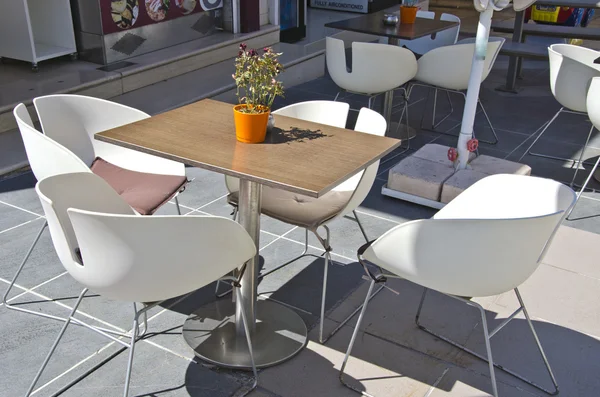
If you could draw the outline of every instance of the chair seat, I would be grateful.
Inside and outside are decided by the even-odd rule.
[[[344,208],[351,198],[353,191],[331,191],[319,198],[315,198],[265,186],[263,188],[261,202],[261,213],[289,224],[313,230],[328,220],[339,214]],[[228,195],[228,201],[230,205],[238,206],[238,192],[233,192]]]
[[[90,168],[93,173],[101,177],[133,208],[142,215],[151,215],[160,207],[173,197],[186,186],[187,180],[185,176],[151,174],[128,170],[120,167],[108,162],[98,156],[92,164]]]

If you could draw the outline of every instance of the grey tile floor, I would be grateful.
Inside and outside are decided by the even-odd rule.
[[[600,254],[600,195],[592,191],[584,196],[574,213],[574,220],[565,223],[541,267],[521,289],[565,396],[595,396],[600,386],[600,304],[597,298],[600,285],[597,259]],[[348,368],[350,383],[377,396],[483,396],[491,392],[487,366],[415,328],[413,319],[422,288],[403,280],[389,283],[399,295],[386,290],[374,298]],[[150,332],[136,350],[131,391],[135,396],[237,396],[249,382],[248,374],[214,368],[197,360],[180,335],[184,320],[194,309],[214,299],[212,285],[150,312]],[[116,344],[78,327],[71,328],[38,385],[35,396],[47,396],[60,391],[66,396],[119,396],[124,379],[126,355]],[[548,70],[527,67],[519,96],[500,94],[493,89],[502,83],[505,71],[501,65],[486,80],[481,95],[500,138],[498,145],[481,145],[481,153],[517,160],[532,140],[532,134],[559,108],[548,88]],[[316,342],[314,328],[307,348],[287,363],[261,371],[261,386],[250,397],[327,396],[351,396],[356,394],[340,386],[337,375],[355,319],[323,346]],[[60,327],[58,322],[0,308],[0,396],[13,397],[23,395]],[[0,294],[4,293],[20,261],[44,219],[41,207],[33,189],[35,181],[30,172],[0,180]],[[48,234],[43,235],[10,298],[13,304],[46,313],[66,316],[81,288],[60,266]],[[354,256],[362,238],[354,222],[345,218],[332,225],[333,266],[330,271],[326,329],[332,329],[365,298],[366,286]],[[294,307],[311,328],[318,322],[322,260],[308,257],[263,279],[258,288],[263,299],[272,299]],[[380,195],[388,170],[407,155],[396,152],[385,157],[371,192],[357,212],[372,239],[399,223],[432,216],[434,210]],[[424,312],[422,321],[481,352],[483,347],[477,313],[434,293]],[[493,340],[497,360],[522,372],[547,387],[549,383],[523,319],[519,317]],[[226,191],[222,175],[188,167],[188,176],[196,179],[179,198],[185,214],[207,214],[227,216],[231,210],[224,199]],[[302,249],[303,231],[263,216],[260,250],[265,269],[298,255]],[[587,119],[565,116],[540,141],[539,150],[577,156],[589,127]],[[81,305],[80,315],[89,321],[119,330],[128,331],[132,306],[90,294]],[[426,90],[416,88],[410,104],[410,122],[420,132],[411,142],[411,152],[430,142],[454,144],[452,137],[419,129],[421,116],[432,111]],[[327,76],[290,89],[277,106],[313,99],[332,99],[338,89]],[[531,165],[535,174],[569,182],[574,172],[572,165],[525,155],[523,161]],[[477,300],[486,308],[490,321],[496,324],[509,314],[516,304],[512,294]],[[539,396],[544,394],[499,371],[498,376],[501,396]],[[458,133],[462,107],[460,98],[453,98],[454,112],[441,127]],[[586,158],[594,159],[600,149],[600,137],[594,134]],[[347,94],[342,98],[356,108],[366,105],[366,98]],[[477,119],[476,130],[480,137],[490,133],[482,120]],[[442,95],[438,107],[440,115],[450,109]],[[159,213],[175,214],[175,206],[169,203]],[[320,254],[317,242],[310,239],[312,253]],[[352,127],[356,115],[351,114],[348,126]],[[584,170],[577,178],[582,179],[590,171]]]

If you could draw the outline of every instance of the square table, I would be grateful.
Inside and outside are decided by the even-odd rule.
[[[240,178],[239,207],[239,220],[259,248],[261,187],[265,185],[317,198],[376,161],[400,145],[399,140],[323,125],[289,117],[273,115],[278,132],[269,133],[265,142],[260,144],[247,144],[236,141],[232,105],[207,99],[146,119],[96,134],[95,139],[177,161],[193,166]],[[307,328],[299,315],[285,306],[265,300],[257,301],[257,291],[259,258],[258,254],[249,261],[241,282],[241,300],[234,303],[228,300],[221,300],[205,305],[189,317],[184,326],[184,337],[200,358],[217,365],[234,368],[251,368],[250,359],[244,337],[241,310],[245,311],[250,324],[256,367],[267,367],[287,360],[300,351],[307,343]]]
[[[399,23],[394,26],[387,25],[383,23],[383,19],[384,15],[390,13],[385,11],[379,12],[349,19],[327,23],[325,27],[368,34],[388,38],[388,44],[397,46],[400,39],[407,40],[412,40],[431,35],[438,32],[457,26],[459,22],[451,21],[446,21],[422,18],[417,17],[414,24],[405,24]],[[391,122],[393,91],[389,91],[385,93],[383,107],[383,114],[388,124],[388,132],[396,129]],[[406,131],[404,136],[415,137],[415,131],[409,127],[409,131]]]

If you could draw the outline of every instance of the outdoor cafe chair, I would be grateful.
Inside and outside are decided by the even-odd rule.
[[[437,90],[460,94],[466,101],[466,95],[475,46],[473,37],[460,41],[456,44],[433,49],[422,56],[418,61],[418,71],[413,81],[409,83],[408,94],[409,98],[414,86],[422,86],[434,89],[434,105],[432,115],[432,131],[449,135],[454,135],[448,132],[436,130],[454,111],[452,104],[449,99],[450,112],[436,122],[437,98]],[[505,39],[497,37],[490,37],[487,49],[482,77],[482,82],[487,78],[493,66]],[[479,140],[486,143],[495,144],[499,141],[496,132],[480,99],[478,99],[478,103],[494,137],[492,141]],[[423,125],[424,112],[421,119],[421,128],[425,129]]]
[[[102,177],[121,194],[130,205],[143,215],[149,215],[170,200],[174,199],[178,213],[181,214],[177,195],[184,190],[187,183],[184,164],[138,151],[122,147],[94,139],[96,133],[146,119],[151,117],[142,111],[113,102],[97,98],[77,95],[51,95],[35,98],[33,102],[39,118],[43,133],[71,151],[90,167],[93,172]]]
[[[588,116],[591,121],[593,126],[598,130],[600,130],[600,77],[593,77],[587,93],[586,107]],[[567,219],[574,209],[581,196],[585,190],[589,182],[596,171],[600,162],[600,155],[591,169],[589,174],[577,195],[577,198],[575,204],[569,212]],[[580,163],[581,165],[581,158]]]
[[[75,323],[94,331],[129,349],[123,396],[128,397],[136,341],[147,331],[147,311],[169,299],[190,293],[217,280],[226,272],[240,268],[240,275],[223,279],[231,284],[240,300],[240,280],[245,268],[245,262],[257,254],[256,246],[242,226],[229,219],[211,216],[139,216],[101,177],[89,172],[53,175],[38,182],[36,191],[42,203],[55,249],[61,262],[70,275],[84,287],[35,377],[26,395],[30,395],[69,325]],[[77,310],[88,289],[108,299],[133,303],[134,313],[131,331],[127,334],[100,328],[76,318]],[[246,315],[241,311],[254,376],[252,390],[256,387],[258,379]],[[143,317],[144,328],[142,332],[140,322]],[[139,311],[136,302],[143,306]]]
[[[585,143],[578,160],[557,156],[532,152],[533,147],[556,119],[563,113],[577,114],[587,117],[588,113],[586,103],[591,80],[595,77],[600,76],[600,68],[594,64],[594,60],[600,57],[600,52],[580,46],[565,44],[555,44],[548,47],[550,71],[550,87],[553,95],[561,107],[549,121],[543,125],[542,130],[521,157],[519,161],[527,154],[550,159],[573,162],[575,170],[571,183],[572,188],[579,169],[582,165],[583,157],[594,128],[592,123]]]
[[[277,220],[305,229],[305,238],[304,251],[298,256],[260,275],[262,278],[306,256],[319,256],[308,254],[308,240],[309,232],[313,233],[325,251],[320,317],[319,342],[324,343],[358,312],[359,308],[340,324],[325,339],[323,333],[327,285],[328,270],[331,259],[330,231],[328,225],[335,220],[353,213],[353,218],[348,217],[356,221],[364,238],[368,242],[368,238],[355,210],[366,197],[372,186],[378,170],[379,160],[334,188],[320,198],[314,198],[290,192],[263,186],[261,202],[261,213]],[[356,131],[383,136],[387,128],[387,124],[383,116],[372,110],[363,107],[359,113],[355,128]],[[236,178],[226,176],[226,183],[229,190],[228,201],[235,209],[238,204],[238,194],[239,190]],[[325,231],[324,237],[317,230],[322,227]],[[296,107],[300,107],[304,104],[297,104]],[[290,110],[283,110],[284,114]],[[315,121],[312,117],[309,121]]]
[[[69,111],[69,105],[74,105],[74,101],[79,101],[83,124],[91,126],[88,133],[104,125],[108,128],[115,125],[117,119],[122,123],[132,122],[141,117],[143,113],[120,105],[113,107],[111,102],[96,100],[109,105],[105,108],[115,110],[116,120],[90,111],[83,117],[86,112],[86,106],[97,101],[87,102],[88,97],[68,96],[59,96],[54,100],[48,101],[49,96],[40,101],[38,106],[44,109],[41,113],[49,117],[44,117],[52,127],[47,127],[62,141],[68,144],[69,149],[36,129],[25,105],[20,104],[15,107],[13,113],[22,137],[30,166],[34,175],[38,181],[53,175],[77,172],[95,172],[107,179],[112,179],[112,187],[138,212],[142,214],[152,213],[181,190],[187,181],[184,165],[150,155],[137,156],[138,152],[129,150],[112,152],[121,154],[128,161],[145,160],[149,170],[157,173],[159,168],[151,168],[162,163],[169,171],[178,172],[181,176],[151,174],[126,170],[106,165],[105,162],[96,162],[95,166],[89,167],[94,155],[93,136],[89,136],[74,129],[79,121],[75,120],[77,115]],[[65,318],[27,309],[10,303],[9,296],[11,292],[47,225],[45,221],[23,259],[3,296],[3,302],[7,308],[65,322]],[[100,154],[108,153],[111,145],[106,144],[98,146]],[[60,131],[58,122],[64,123],[65,131]],[[56,107],[63,98],[64,108]],[[74,154],[70,149],[76,149],[81,155]],[[56,112],[52,115],[45,112]]]
[[[410,130],[408,116],[408,92],[403,86],[411,80],[417,74],[417,62],[415,56],[410,50],[385,44],[352,42],[352,67],[348,71],[346,60],[345,45],[343,40],[327,36],[326,41],[326,59],[327,69],[332,80],[343,90],[351,93],[368,96],[368,108],[371,109],[375,97],[390,91],[401,91],[404,99],[403,108],[397,128],[399,128],[405,114],[406,135]],[[410,136],[405,136],[407,144],[406,151],[410,148]],[[336,94],[334,101],[339,98],[341,91]]]
[[[495,373],[495,366],[549,394],[558,393],[558,386],[519,291],[518,287],[529,278],[538,267],[562,220],[575,201],[575,193],[567,185],[548,179],[526,176],[500,174],[484,178],[467,189],[430,219],[412,221],[396,226],[377,239],[366,244],[357,251],[359,259],[371,281],[367,295],[341,367],[340,379],[343,384],[351,388],[344,380],[344,371],[366,311],[374,286],[385,282],[389,278],[401,278],[424,287],[415,320],[419,328],[452,345],[488,362],[494,396],[498,397]],[[551,392],[493,361],[490,339],[520,312],[525,316],[555,389]],[[478,309],[485,338],[486,355],[481,355],[446,337],[431,330],[420,323],[420,316],[428,290],[434,290]],[[493,330],[489,330],[485,309],[469,297],[482,297],[499,295],[514,289],[520,307]]]

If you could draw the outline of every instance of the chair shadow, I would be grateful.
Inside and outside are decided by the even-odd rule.
[[[324,133],[320,130],[314,130],[291,127],[284,129],[277,127],[272,127],[267,134],[264,143],[267,144],[289,144],[293,142],[297,142],[302,143],[331,136]]]

